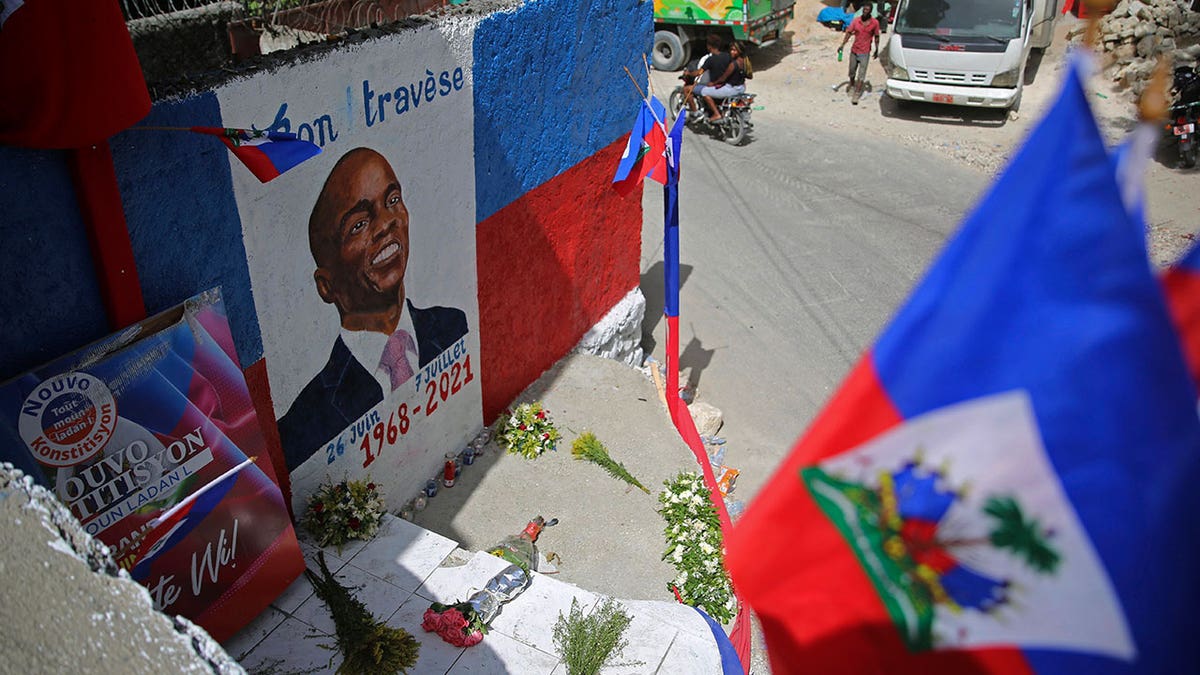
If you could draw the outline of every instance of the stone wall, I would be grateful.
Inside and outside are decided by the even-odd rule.
[[[1120,0],[1111,12],[1100,21],[1100,39],[1104,52],[1110,56],[1106,73],[1135,95],[1139,95],[1153,72],[1160,55],[1165,55],[1176,65],[1195,65],[1200,55],[1200,12],[1191,11],[1189,5],[1179,0]],[[1083,35],[1086,26],[1082,24],[1071,31],[1071,36],[1077,40]]]

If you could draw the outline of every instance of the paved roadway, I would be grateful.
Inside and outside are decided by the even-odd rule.
[[[738,148],[686,129],[682,154],[681,205],[681,366],[697,386],[698,396],[724,412],[727,464],[741,471],[735,496],[747,501],[758,491],[864,349],[868,347],[986,183],[984,177],[937,156],[874,137],[867,126],[856,136],[836,136],[804,117],[803,110],[773,110],[769,91],[759,91],[758,102],[768,107],[754,113],[755,129],[749,143]],[[659,359],[664,358],[665,324],[662,320],[662,189],[649,181],[644,193],[642,287],[647,297],[644,346]]]

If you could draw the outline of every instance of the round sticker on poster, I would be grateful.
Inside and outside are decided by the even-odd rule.
[[[72,466],[87,461],[103,449],[112,437],[117,417],[116,402],[109,388],[100,380],[86,373],[75,372],[55,376],[38,385],[26,398],[21,408],[19,431],[37,461],[44,465],[56,467]]]

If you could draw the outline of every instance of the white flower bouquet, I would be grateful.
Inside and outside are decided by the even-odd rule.
[[[719,519],[701,475],[693,472],[684,472],[664,482],[666,489],[658,494],[659,512],[666,521],[665,535],[667,546],[661,559],[671,561],[678,573],[668,587],[675,591],[684,603],[699,607],[720,623],[729,623],[736,613],[736,601],[725,565]]]
[[[309,500],[302,521],[305,527],[315,538],[319,547],[334,546],[340,551],[342,546],[351,539],[369,539],[377,533],[385,505],[377,486],[372,481],[343,481],[336,483],[322,483]]]
[[[554,425],[548,411],[538,402],[520,404],[515,410],[510,412],[499,434],[499,442],[510,454],[519,454],[528,459],[535,459],[548,450],[555,450],[561,435]]]

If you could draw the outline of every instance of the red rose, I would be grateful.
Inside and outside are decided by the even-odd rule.
[[[524,424],[520,424],[519,427],[520,430],[523,431],[527,430],[527,426]]]
[[[468,626],[468,622],[464,615],[459,610],[454,608],[450,608],[445,611],[442,616],[442,624],[446,629],[456,631],[460,633]]]
[[[457,647],[465,647],[465,640],[461,630],[447,629],[444,628],[436,632],[445,642]]]
[[[543,433],[542,438],[544,439],[548,439],[550,438],[550,434],[547,432],[548,433]]]
[[[540,411],[538,411],[536,415],[539,420],[543,420],[546,418],[546,414],[544,410]]]
[[[482,641],[484,637],[482,631],[475,631],[463,637],[463,644],[460,646],[466,647],[470,647]]]
[[[323,502],[319,502],[314,503],[312,508],[315,513],[319,513],[323,512],[324,508]]]
[[[441,626],[441,614],[437,612],[434,609],[430,608],[425,611],[423,616],[422,627],[425,631],[430,632],[437,631]]]
[[[349,527],[354,530],[358,530],[361,526],[361,522],[358,518],[352,517],[348,521]]]
[[[372,482],[367,484],[367,486],[368,490],[372,490],[372,491],[376,489],[376,485]]]

